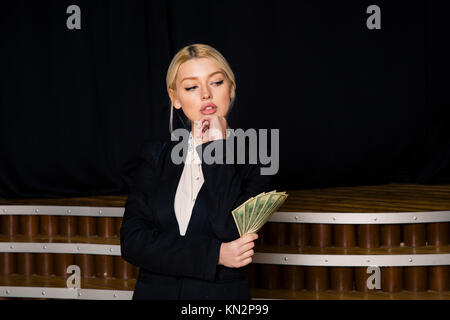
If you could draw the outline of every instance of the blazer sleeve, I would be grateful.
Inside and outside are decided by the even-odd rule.
[[[134,174],[132,179],[133,183],[130,187],[130,192],[126,202],[123,220],[120,232],[121,252],[123,259],[133,264],[150,271],[173,276],[186,276],[210,281],[214,281],[219,256],[221,241],[215,238],[200,235],[180,236],[179,233],[164,231],[159,227],[155,219],[154,209],[149,206],[146,195],[158,186],[154,184],[156,173],[152,147],[144,146],[141,158],[141,163]]]
[[[220,150],[218,157],[222,161],[209,164],[205,161],[202,161],[202,169],[208,195],[210,209],[211,211],[209,215],[212,226],[217,237],[223,241],[231,241],[239,238],[239,233],[232,216],[232,211],[250,198],[264,192],[272,191],[273,183],[273,179],[271,175],[261,175],[260,170],[262,166],[258,161],[256,164],[248,164],[236,165],[237,160],[233,163],[227,163],[227,154],[226,141],[230,139],[235,139],[234,144],[236,144],[235,136],[232,134],[229,138],[207,142],[195,147],[200,156],[205,154],[206,148]]]

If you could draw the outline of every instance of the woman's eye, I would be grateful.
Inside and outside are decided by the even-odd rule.
[[[220,80],[212,83],[218,86],[222,84],[224,80]],[[193,87],[188,87],[184,89],[187,91],[189,91],[194,89],[198,86],[191,86]]]

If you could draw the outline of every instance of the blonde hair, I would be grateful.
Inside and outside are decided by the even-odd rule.
[[[234,74],[227,61],[219,51],[208,45],[198,43],[186,46],[177,52],[177,53],[173,58],[169,66],[166,77],[167,92],[170,88],[176,92],[176,78],[178,70],[181,64],[191,59],[198,58],[207,58],[211,59],[219,65],[236,91],[236,82]],[[171,134],[173,131],[173,111],[174,107],[171,100],[170,105],[170,119],[169,128]],[[235,95],[231,98],[230,107],[230,112],[234,104]]]

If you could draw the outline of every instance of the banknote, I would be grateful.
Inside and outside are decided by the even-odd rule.
[[[245,209],[245,212],[242,223],[243,223],[242,228],[242,233],[245,234],[246,234],[246,228],[248,221],[250,218],[254,208],[255,203],[254,200],[256,198],[252,197],[250,199],[246,201],[244,205]]]
[[[269,200],[273,194],[277,194],[275,190],[271,191],[271,192],[259,195],[256,197],[255,209],[253,214],[251,218],[250,219],[250,223],[247,228],[247,231],[250,231],[257,220],[259,220],[264,211],[264,208],[266,204]]]
[[[256,232],[264,225],[271,216],[272,214],[278,210],[278,208],[282,206],[287,197],[287,195],[279,195],[279,197],[273,205],[273,206],[269,208],[263,213],[262,217],[258,221],[256,225],[255,223],[251,230],[248,231],[249,233]]]
[[[241,229],[243,226],[243,218],[245,214],[245,206],[242,205],[232,211],[232,214],[239,232],[239,235],[242,236],[243,234],[242,230]]]
[[[267,194],[263,192],[255,197],[255,202],[254,209],[246,225],[246,231],[250,230],[256,217],[257,217],[259,212],[261,212],[263,207],[264,207],[265,203],[273,191]]]
[[[254,197],[249,198],[249,199],[231,212],[238,229],[240,236],[250,233],[257,232],[267,221],[270,217],[285,201],[288,195],[284,192],[278,192],[274,190],[267,193],[263,192]]]
[[[273,193],[266,202],[265,205],[254,221],[249,231],[249,233],[256,232],[261,228],[270,216],[270,215],[275,211],[271,209],[274,209],[280,201],[280,199],[284,196],[279,193]]]
[[[253,197],[252,196],[251,201],[247,201],[245,204],[245,216],[243,230],[242,230],[245,235],[247,232],[248,225],[252,216],[253,212],[255,208],[255,204],[257,200],[257,197]]]

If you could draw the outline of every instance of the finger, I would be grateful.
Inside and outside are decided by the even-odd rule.
[[[208,123],[209,129],[214,128],[223,133],[226,129],[228,124],[227,123],[226,119],[224,117],[216,115],[212,114],[214,115],[204,115],[199,121],[202,123],[207,121]]]
[[[251,250],[255,245],[253,241],[248,243],[247,243],[243,245],[239,248],[239,254],[241,255],[247,251]]]
[[[242,252],[242,248],[249,248],[254,246],[254,242],[253,240],[245,241],[245,239],[241,238],[239,240],[238,238],[237,246],[238,250]]]
[[[259,238],[258,234],[254,233],[250,233],[252,234],[247,234],[247,238],[245,242],[250,242],[254,241]]]
[[[198,129],[198,133],[197,138],[203,138],[204,132],[206,132],[206,130],[207,130],[209,126],[209,122],[208,121],[204,121],[199,125]]]
[[[240,237],[240,238],[236,240],[239,247],[240,246],[246,245],[245,244],[254,241],[248,236],[250,235],[246,234]]]
[[[238,259],[241,260],[241,261],[253,256],[254,254],[254,250],[252,249],[250,249],[239,256]]]
[[[209,119],[205,119],[201,121],[201,126],[202,132],[204,131],[205,127],[208,127],[210,123],[210,120]]]
[[[202,133],[204,133],[208,130],[210,126],[210,122],[208,121],[209,120],[205,121],[202,127]]]
[[[245,235],[241,238],[243,243],[247,243],[253,241],[254,241],[259,238],[258,234],[254,233],[250,233]]]
[[[201,117],[199,121],[199,122],[203,124],[205,121],[210,121],[212,119],[212,115],[205,115]]]
[[[252,262],[252,258],[251,257],[246,259],[241,262],[240,267],[243,267],[247,265]]]

